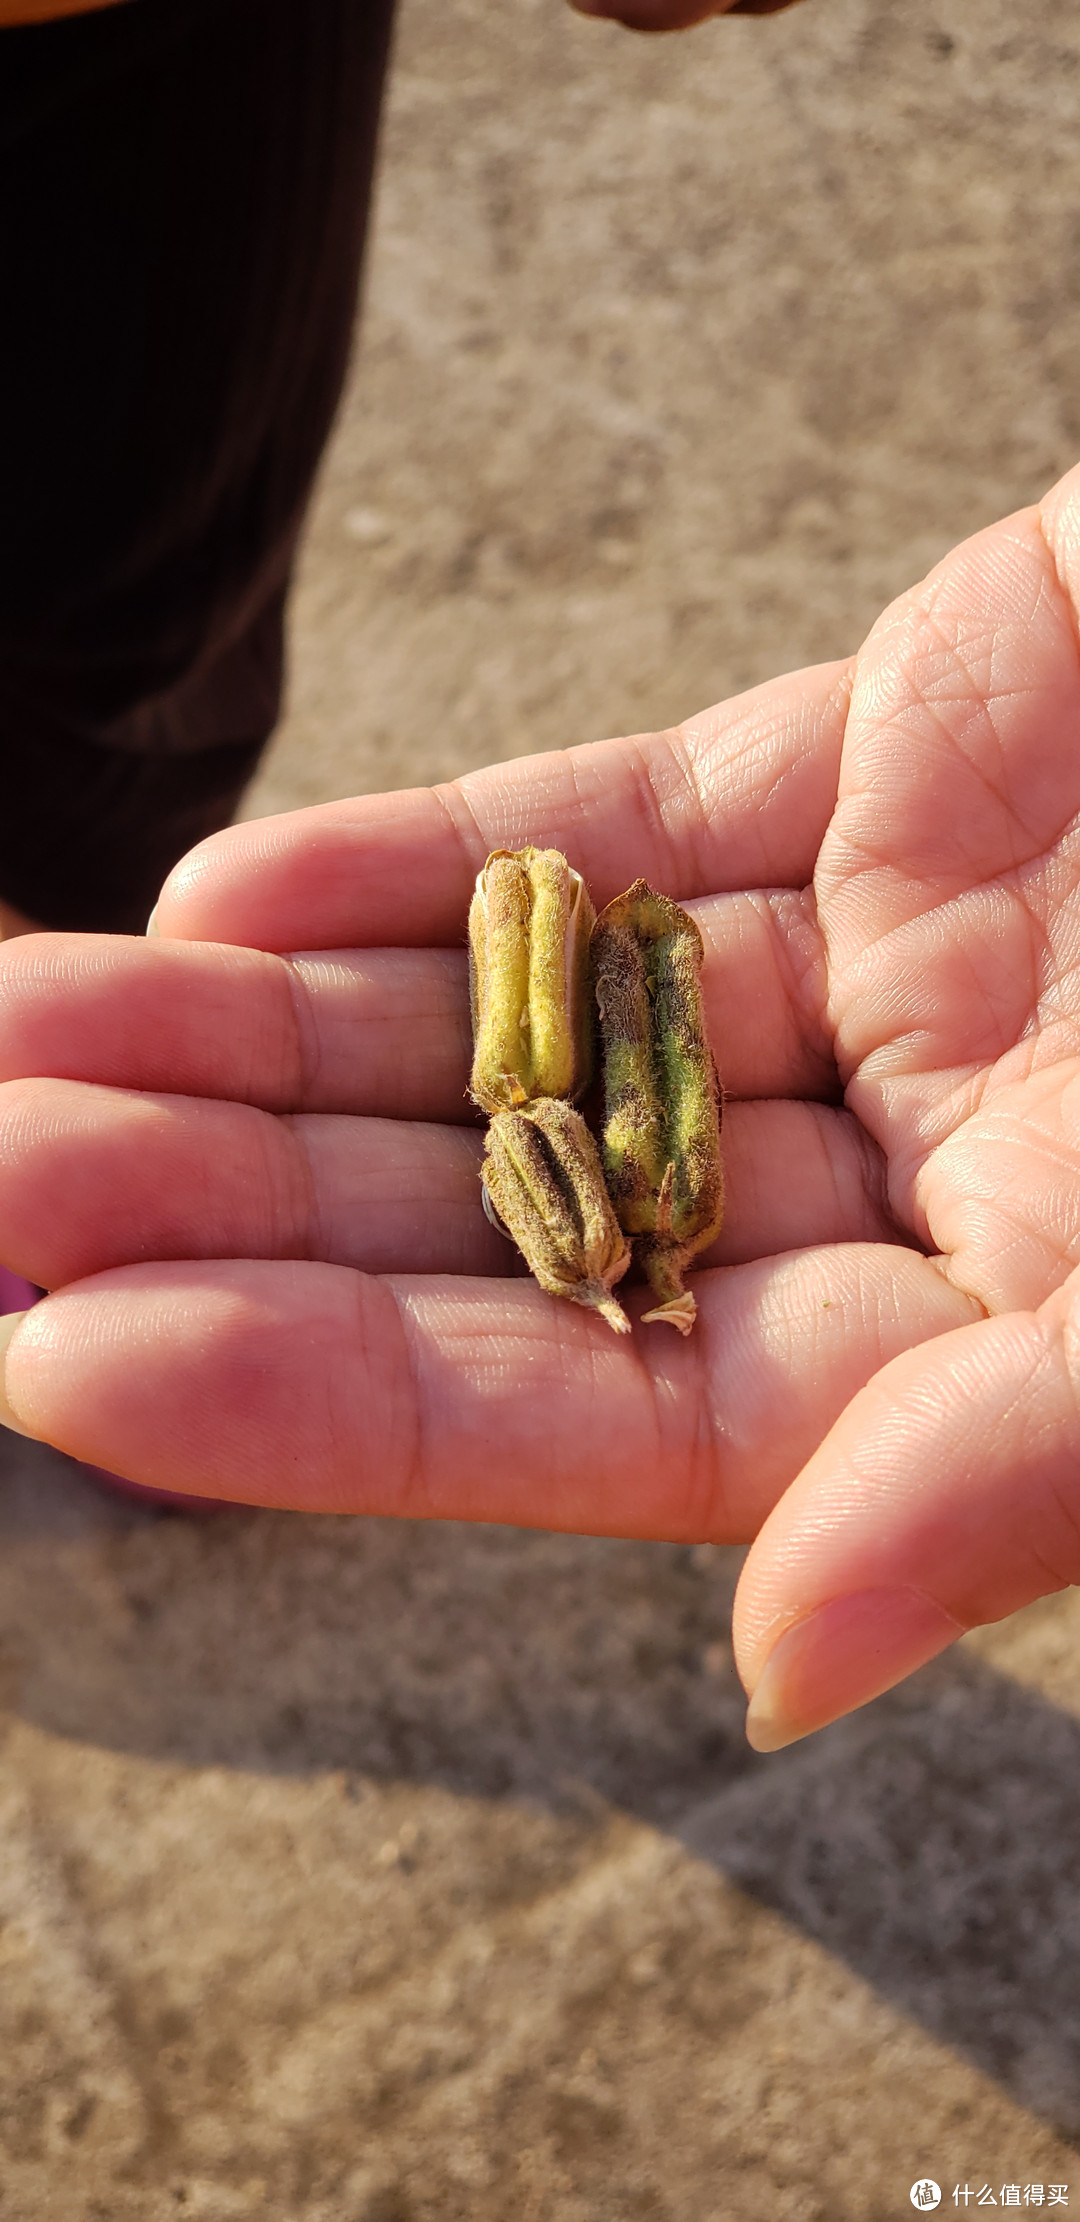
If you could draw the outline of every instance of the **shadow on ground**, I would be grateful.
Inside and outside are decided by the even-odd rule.
[[[1071,2141],[1080,2135],[1080,1720],[961,1648],[896,1693],[802,1747],[764,1760],[748,1751],[727,1632],[739,1554],[709,1546],[643,1545],[490,1529],[231,1513],[200,1520],[145,1513],[91,1494],[51,1452],[17,1444],[0,1504],[0,1611],[7,1704],[24,1720],[54,1736],[191,1769],[230,1768],[277,1776],[340,1775],[353,1799],[373,1784],[432,1786],[466,1800],[540,1807],[571,1826],[629,1815],[663,1833],[842,1961],[867,1985]]]

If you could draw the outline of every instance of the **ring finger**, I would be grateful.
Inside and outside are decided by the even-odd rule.
[[[367,1271],[502,1276],[521,1270],[515,1250],[489,1227],[478,1205],[483,1139],[477,1130],[416,1122],[308,1114],[276,1116],[247,1105],[173,1095],[151,1095],[62,1081],[28,1080],[0,1085],[0,1253],[11,1268],[50,1289],[117,1265],[157,1258],[312,1258]],[[724,1127],[731,1200],[727,1223],[707,1262],[726,1264],[834,1242],[902,1240],[886,1209],[880,1156],[848,1113],[824,1106],[769,1101],[729,1106]]]

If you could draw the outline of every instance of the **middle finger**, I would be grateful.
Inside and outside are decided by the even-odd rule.
[[[0,948],[0,1081],[43,1075],[141,1090],[234,1100],[271,1111],[342,1111],[366,1116],[476,1123],[467,1094],[470,1048],[466,950],[389,948],[281,956],[224,945],[39,933]],[[704,988],[708,1026],[728,1096],[836,1097],[839,1088],[824,1021],[824,960],[811,896],[792,889],[707,898],[690,905],[705,942]]]

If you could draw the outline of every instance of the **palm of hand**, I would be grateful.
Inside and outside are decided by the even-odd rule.
[[[999,526],[987,544],[958,551],[943,575],[881,622],[860,657],[837,805],[816,873],[819,911],[829,946],[830,994],[837,1052],[849,1103],[888,1156],[890,1202],[904,1225],[949,1262],[950,1277],[993,1313],[1040,1304],[1080,1259],[1080,978],[1080,679],[1073,609],[1049,545],[1032,517]],[[983,575],[991,549],[1009,584],[997,610],[987,608]]]
[[[751,1683],[782,1630],[851,1595],[870,1599],[870,1665],[865,1611],[789,1668],[781,1711],[809,1727],[895,1678],[966,1625],[1071,1577],[1073,1537],[1057,1474],[1069,1454],[1068,1277],[1079,1253],[1076,989],[1080,682],[1070,587],[1074,526],[1068,486],[1047,511],[980,536],[876,627],[850,676],[840,669],[795,676],[671,735],[498,770],[447,798],[382,798],[235,829],[177,872],[160,909],[167,944],[26,941],[6,951],[0,988],[0,1210],[8,1262],[50,1286],[96,1277],[33,1313],[10,1354],[8,1392],[29,1430],[138,1478],[265,1502],[513,1519],[646,1534],[760,1536],[743,1578],[738,1639]],[[655,1328],[617,1349],[604,1328],[513,1280],[474,1208],[478,1139],[460,1120],[466,1046],[461,925],[470,878],[487,847],[532,838],[565,846],[602,902],[639,871],[695,907],[709,949],[708,989],[727,1088],[731,1219],[700,1289],[702,1327],[685,1347]],[[355,953],[299,963],[181,945],[199,941]],[[884,1641],[892,1595],[915,1600],[916,1633]]]
[[[855,1399],[774,1514],[758,1545],[741,1611],[741,1653],[751,1681],[786,1624],[795,1628],[778,1673],[777,1712],[813,1725],[890,1683],[961,1630],[1077,1579],[1074,1271],[1080,1261],[1080,760],[1080,666],[1076,636],[1076,473],[1045,506],[979,536],[880,621],[858,658],[836,802],[815,875],[833,1044],[847,1105],[883,1154],[889,1210],[985,1318],[905,1354]]]

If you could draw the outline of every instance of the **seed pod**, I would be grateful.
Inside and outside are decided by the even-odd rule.
[[[682,1280],[691,1259],[718,1235],[723,1218],[723,1177],[719,1146],[721,1099],[715,1066],[705,1033],[700,980],[703,946],[697,926],[684,910],[640,880],[603,910],[593,934],[593,948],[604,1070],[605,1111],[602,1150],[605,1178],[621,1227],[633,1237],[633,1252],[659,1302],[644,1318],[668,1322],[687,1335],[694,1324],[697,1304]]]
[[[564,1101],[543,1098],[521,1110],[498,1112],[488,1129],[483,1177],[486,1206],[517,1244],[540,1286],[551,1295],[566,1297],[599,1312],[618,1333],[629,1332],[629,1322],[611,1291],[630,1265],[630,1249],[620,1229],[606,1190],[597,1147],[580,1114]]]
[[[581,877],[558,851],[526,848],[519,852],[494,851],[479,876],[469,916],[470,968],[475,1048],[470,1088],[474,1100],[489,1113],[516,1108],[542,1097],[575,1100],[591,1078],[594,1029],[590,974],[590,936],[596,916]]]

